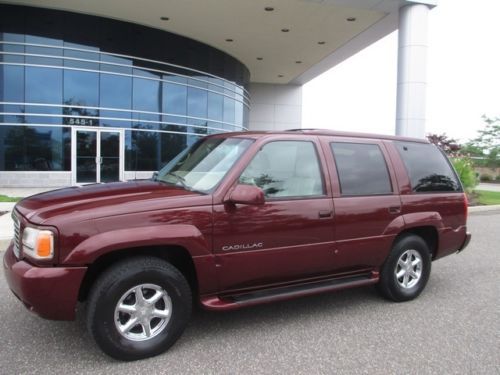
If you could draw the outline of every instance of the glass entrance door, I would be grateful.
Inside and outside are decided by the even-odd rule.
[[[122,178],[123,164],[123,158],[121,157],[122,133],[117,130],[83,129],[73,128],[73,184],[80,184],[121,181]]]

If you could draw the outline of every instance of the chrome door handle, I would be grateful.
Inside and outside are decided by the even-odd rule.
[[[332,217],[332,211],[330,210],[320,210],[318,215],[320,219],[321,218],[327,218]]]
[[[388,208],[389,213],[394,214],[399,214],[401,211],[401,207],[397,206],[393,206]]]

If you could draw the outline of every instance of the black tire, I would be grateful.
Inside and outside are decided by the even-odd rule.
[[[191,290],[188,283],[184,277],[174,266],[163,260],[152,257],[133,257],[115,264],[105,271],[98,279],[93,286],[89,296],[87,308],[87,327],[90,334],[103,352],[116,359],[127,361],[137,360],[157,355],[167,350],[180,336],[189,322],[192,306]],[[147,311],[156,313],[159,309],[169,316],[162,318],[149,318],[150,337],[141,338],[137,342],[139,335],[146,335],[146,325],[139,323],[127,332],[122,334],[117,327],[123,319],[126,324],[129,320],[140,319],[148,319]],[[124,305],[126,300],[137,311],[130,314],[115,311],[120,301]],[[156,302],[151,302],[146,299],[156,292],[162,297]],[[132,340],[125,335],[137,335]],[[152,336],[153,329],[158,330]],[[137,285],[142,287],[134,289]],[[128,300],[123,299],[125,295]]]
[[[380,280],[377,286],[378,291],[386,298],[396,302],[401,302],[411,300],[419,296],[425,287],[429,278],[431,269],[431,257],[429,249],[426,243],[421,237],[409,234],[403,236],[396,241],[392,249],[381,270]],[[420,274],[418,272],[418,260],[419,256],[421,263]],[[403,264],[397,265],[400,259]],[[398,278],[397,273],[404,275]],[[406,272],[404,267],[409,267]],[[420,277],[412,277],[418,274]],[[405,263],[409,260],[410,263]]]

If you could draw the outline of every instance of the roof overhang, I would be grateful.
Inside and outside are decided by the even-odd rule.
[[[144,25],[182,35],[219,49],[235,57],[249,68],[252,82],[284,84],[288,83],[301,84],[305,83],[398,28],[398,9],[405,4],[420,3],[435,6],[437,0],[246,0],[146,0],[139,2],[132,0],[11,0],[8,3],[64,10],[116,19]]]

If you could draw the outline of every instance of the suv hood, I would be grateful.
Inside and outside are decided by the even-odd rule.
[[[85,220],[128,213],[159,209],[182,207],[203,204],[197,198],[189,202],[189,198],[199,197],[211,201],[211,197],[196,192],[192,192],[179,187],[149,180],[88,185],[83,187],[71,187],[38,194],[21,200],[15,208],[30,221],[36,224],[57,224],[53,221],[73,219]]]

